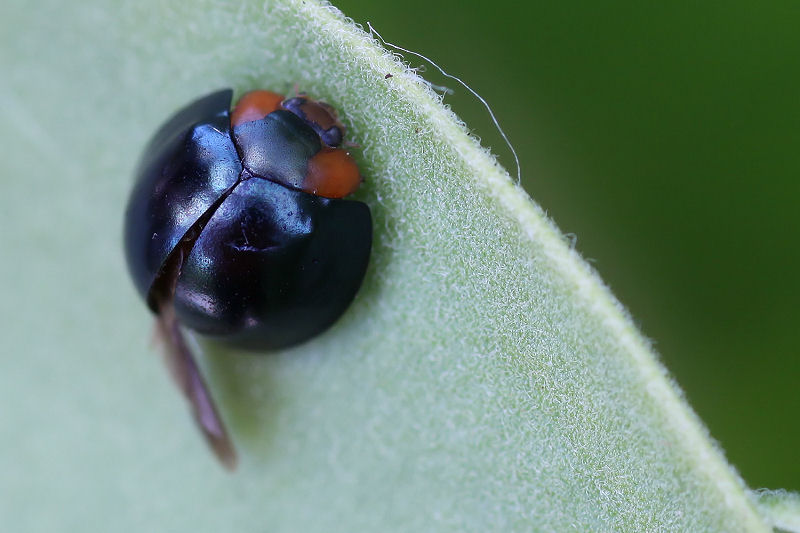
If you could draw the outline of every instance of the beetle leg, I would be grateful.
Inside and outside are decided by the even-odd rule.
[[[171,302],[161,302],[155,326],[164,345],[165,360],[175,382],[191,405],[193,416],[210,447],[223,465],[230,470],[236,469],[237,457],[235,449],[196,362],[181,330]]]
[[[191,405],[193,416],[210,447],[223,465],[231,471],[236,467],[237,458],[234,446],[218,413],[211,395],[183,334],[173,304],[178,281],[183,264],[203,229],[216,210],[239,183],[241,178],[220,196],[208,210],[202,214],[187,231],[164,262],[155,279],[148,293],[148,303],[157,314],[156,327],[157,333],[164,345],[165,358],[174,380]]]

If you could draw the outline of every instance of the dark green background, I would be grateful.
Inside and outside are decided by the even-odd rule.
[[[521,155],[524,186],[565,232],[577,234],[577,248],[592,262],[650,339],[691,403],[751,487],[800,489],[800,375],[798,311],[800,256],[797,251],[800,187],[800,5],[796,2],[708,2],[695,4],[620,2],[481,2],[407,0],[401,4],[356,0],[338,0],[335,4],[358,23],[372,22],[385,39],[429,56],[451,73],[460,76],[488,100]],[[457,90],[445,99],[510,169],[513,162],[480,105],[453,82],[434,75],[429,68],[426,78]]]

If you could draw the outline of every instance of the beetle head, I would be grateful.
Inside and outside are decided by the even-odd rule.
[[[282,108],[295,114],[303,120],[316,131],[325,145],[334,148],[340,146],[344,138],[345,128],[339,120],[336,111],[327,103],[314,100],[304,95],[300,95],[284,100],[281,104]]]

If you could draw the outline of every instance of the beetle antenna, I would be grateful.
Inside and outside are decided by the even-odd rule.
[[[419,53],[409,50],[386,41],[374,28],[370,22],[366,22],[371,34],[376,35],[383,45],[418,57],[432,65],[444,76],[457,82],[465,88],[477,99],[481,102],[488,112],[492,121],[514,157],[517,173],[517,185],[521,185],[521,168],[518,154],[504,131],[494,113],[486,100],[461,79],[448,73],[436,63],[427,57]]]

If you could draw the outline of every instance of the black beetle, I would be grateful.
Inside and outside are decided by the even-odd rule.
[[[366,203],[341,199],[357,189],[362,180],[355,162],[340,146],[346,132],[332,107],[302,95],[287,99],[268,90],[245,93],[231,113],[232,90],[225,89],[198,99],[173,115],[156,133],[143,153],[126,213],[124,234],[126,259],[136,287],[155,315],[174,377],[192,405],[194,416],[215,453],[229,469],[236,465],[235,451],[181,331],[181,326],[234,345],[259,350],[287,347],[307,340],[331,326],[351,303],[365,275],[372,243],[372,219]]]

